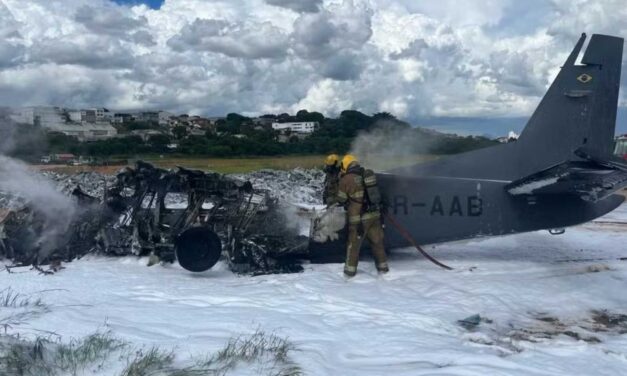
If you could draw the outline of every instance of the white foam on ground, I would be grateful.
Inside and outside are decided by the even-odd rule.
[[[627,334],[596,333],[602,343],[592,344],[563,336],[536,342],[519,341],[520,353],[506,353],[499,344],[485,345],[477,342],[491,342],[490,332],[469,333],[455,322],[476,313],[493,320],[492,327],[502,331],[530,324],[534,314],[542,312],[566,321],[588,317],[591,309],[606,309],[627,314],[627,262],[617,259],[626,256],[627,231],[599,223],[591,223],[555,236],[542,232],[430,247],[432,254],[456,270],[447,271],[437,268],[410,249],[395,251],[390,258],[391,274],[378,278],[371,262],[361,262],[357,276],[348,282],[342,277],[342,264],[306,265],[304,273],[253,277],[233,275],[222,262],[209,271],[198,274],[187,272],[176,265],[146,267],[144,259],[91,257],[66,264],[67,269],[51,276],[43,276],[23,268],[14,274],[0,272],[0,288],[9,287],[24,295],[49,290],[38,295],[53,306],[52,311],[30,322],[29,328],[54,331],[67,339],[87,335],[107,323],[115,335],[139,345],[157,345],[176,349],[180,358],[219,350],[232,335],[252,332],[258,328],[288,337],[300,349],[292,356],[310,375],[409,375],[432,374],[461,375],[618,375],[627,372]],[[608,218],[627,221],[627,205]],[[596,273],[590,273],[588,267],[601,264],[607,267]],[[590,261],[560,262],[573,259]]]

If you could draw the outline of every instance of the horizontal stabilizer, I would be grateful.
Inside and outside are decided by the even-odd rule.
[[[579,162],[566,162],[548,169],[513,182],[507,185],[506,189],[508,193],[515,196],[522,195],[536,195],[567,194],[576,195],[584,200],[594,202],[602,199],[627,186],[627,171],[611,166],[607,163],[599,163],[592,161],[581,161]]]
[[[624,159],[612,155],[607,160],[597,155],[594,155],[592,151],[586,148],[580,148],[575,151],[576,155],[582,159],[594,162],[603,166],[623,171],[627,171],[627,164]]]

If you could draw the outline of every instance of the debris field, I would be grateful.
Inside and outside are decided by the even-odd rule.
[[[15,266],[32,265],[41,269],[41,265],[48,265],[53,272],[61,264],[89,254],[150,256],[148,265],[176,260],[189,271],[204,271],[212,267],[224,254],[233,272],[259,274],[302,271],[299,260],[307,258],[308,234],[302,234],[304,206],[319,204],[323,173],[317,170],[265,171],[230,176],[179,167],[175,170],[164,170],[139,160],[133,167],[126,167],[113,176],[90,172],[67,175],[51,172],[42,172],[44,176],[55,183],[58,190],[71,197],[73,215],[69,224],[61,229],[48,223],[40,208],[19,195],[0,191],[0,257],[12,260]]]

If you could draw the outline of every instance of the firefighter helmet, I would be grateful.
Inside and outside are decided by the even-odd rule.
[[[328,166],[336,166],[339,162],[339,156],[336,154],[329,154],[325,159],[325,165]]]
[[[344,157],[341,164],[341,169],[344,173],[347,171],[351,164],[355,163],[359,163],[358,162],[357,158],[354,155],[348,154],[344,156]]]

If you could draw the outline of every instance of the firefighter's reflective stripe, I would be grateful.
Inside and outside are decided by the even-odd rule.
[[[352,273],[356,273],[357,269],[357,267],[355,266],[345,265],[344,270],[347,272]]]
[[[365,185],[370,186],[376,184],[376,176],[374,175],[370,176],[365,177],[364,182]]]
[[[341,191],[340,190],[337,194],[337,198],[340,203],[345,203],[348,198],[347,194],[345,192]]]
[[[354,199],[362,199],[364,196],[364,191],[356,191],[349,196]]]
[[[361,217],[363,221],[367,221],[380,218],[380,214],[379,211],[371,211],[373,212],[368,212],[364,213]]]
[[[348,221],[349,219],[349,224],[359,224],[361,222],[362,216],[358,215],[354,215],[356,216],[349,216]]]

